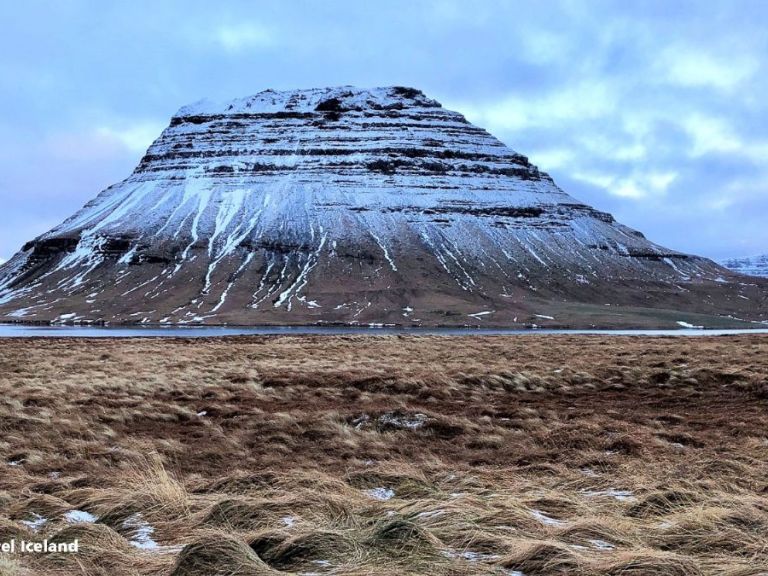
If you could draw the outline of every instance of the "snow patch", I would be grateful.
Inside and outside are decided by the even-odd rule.
[[[474,314],[469,314],[466,316],[472,317],[477,319],[481,319],[484,316],[486,316],[494,313],[496,311],[481,311],[483,312],[472,313]]]
[[[64,513],[64,519],[69,523],[95,523],[98,519],[98,517],[85,511],[79,510],[72,510]]]
[[[365,494],[371,498],[375,500],[382,501],[387,501],[391,499],[395,496],[395,491],[390,488],[380,487],[376,487],[371,489],[365,490]]]
[[[426,415],[421,413],[416,413],[411,415],[398,413],[387,413],[383,414],[378,418],[379,424],[389,427],[395,428],[415,430],[422,428],[426,423],[428,419]]]
[[[486,553],[467,550],[463,551],[457,551],[449,549],[447,550],[443,550],[442,553],[445,557],[453,559],[458,558],[474,563],[479,562],[486,562],[496,560],[500,558],[500,556],[496,554]]]
[[[37,513],[32,512],[30,519],[20,521],[20,523],[30,528],[33,532],[37,532],[42,529],[44,525],[48,522],[48,519]]]
[[[535,509],[530,512],[533,517],[537,520],[543,524],[551,526],[560,526],[564,524],[564,521],[551,517],[540,511]]]
[[[615,545],[611,543],[604,540],[598,539],[590,539],[589,541],[592,546],[597,549],[603,551],[610,551],[615,549]]]
[[[143,517],[142,513],[135,513],[122,522],[122,528],[126,530],[130,536],[129,543],[138,549],[151,551],[159,548],[158,543],[151,537],[154,533],[154,529]]]
[[[619,501],[635,500],[635,496],[633,492],[628,490],[621,490],[610,488],[611,489],[602,490],[586,491],[584,492],[585,496],[594,498],[597,497],[606,497],[615,499]]]

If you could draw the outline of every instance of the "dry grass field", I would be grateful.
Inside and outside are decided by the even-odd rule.
[[[751,576],[768,572],[768,336],[669,338],[534,335],[486,337],[352,336],[262,337],[215,339],[13,339],[0,341],[0,540],[79,542],[78,553],[0,554],[0,575],[99,575],[246,576],[292,574],[448,575]]]

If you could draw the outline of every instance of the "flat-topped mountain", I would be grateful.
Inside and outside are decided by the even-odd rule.
[[[105,190],[65,222],[30,242],[0,269],[0,318],[28,321],[99,321],[103,322],[285,324],[330,323],[388,324],[629,326],[674,325],[680,320],[703,325],[766,320],[768,282],[746,283],[712,261],[666,249],[562,191],[549,176],[481,128],[412,88],[394,87],[365,90],[343,87],[279,92],[269,91],[223,104],[203,102],[180,109],[129,178]]]

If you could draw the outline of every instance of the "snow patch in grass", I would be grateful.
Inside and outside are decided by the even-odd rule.
[[[441,551],[444,557],[451,558],[460,558],[470,562],[479,562],[496,560],[500,558],[500,556],[496,554],[485,553],[466,550],[464,551],[457,551],[449,549]]]
[[[393,413],[387,413],[383,414],[378,418],[379,424],[395,428],[415,430],[423,427],[427,421],[427,416],[421,413],[409,414],[400,414],[395,412]]]
[[[534,509],[535,510],[531,510],[531,515],[537,520],[543,524],[553,526],[560,526],[564,524],[563,521],[549,516],[542,512]]]
[[[64,513],[64,519],[69,523],[95,523],[98,519],[98,517],[89,513],[85,511],[79,510],[72,510]]]
[[[387,501],[395,496],[395,492],[391,488],[377,487],[371,489],[365,490],[365,494],[371,498],[380,501]]]
[[[31,515],[31,519],[26,520],[22,520],[21,523],[29,528],[34,532],[38,532],[49,520],[37,513],[32,512]]]
[[[142,513],[137,513],[132,515],[123,521],[122,527],[130,533],[131,537],[128,543],[137,548],[143,550],[156,550],[160,547],[152,537],[154,529],[143,517]]]
[[[446,513],[446,510],[442,509],[437,509],[439,510],[421,512],[417,516],[420,518],[428,519],[438,517]]]
[[[615,546],[611,543],[604,540],[598,539],[590,539],[589,541],[592,546],[597,549],[603,551],[609,551],[615,549]]]
[[[635,500],[634,492],[627,490],[620,490],[611,488],[609,489],[603,490],[585,491],[584,494],[588,497],[609,497],[620,501]]]

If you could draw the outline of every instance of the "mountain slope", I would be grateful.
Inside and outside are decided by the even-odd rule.
[[[768,277],[768,255],[762,255],[753,257],[733,258],[721,261],[722,266],[740,274],[762,277]]]
[[[86,321],[188,323],[356,323],[453,324],[673,325],[677,313],[765,320],[767,283],[744,285],[714,262],[662,248],[604,214],[568,196],[544,173],[482,129],[414,89],[398,87],[365,90],[345,87],[281,92],[267,91],[222,105],[204,102],[180,109],[128,179],[109,188],[58,227],[26,244],[0,271],[0,317],[37,321]]]

